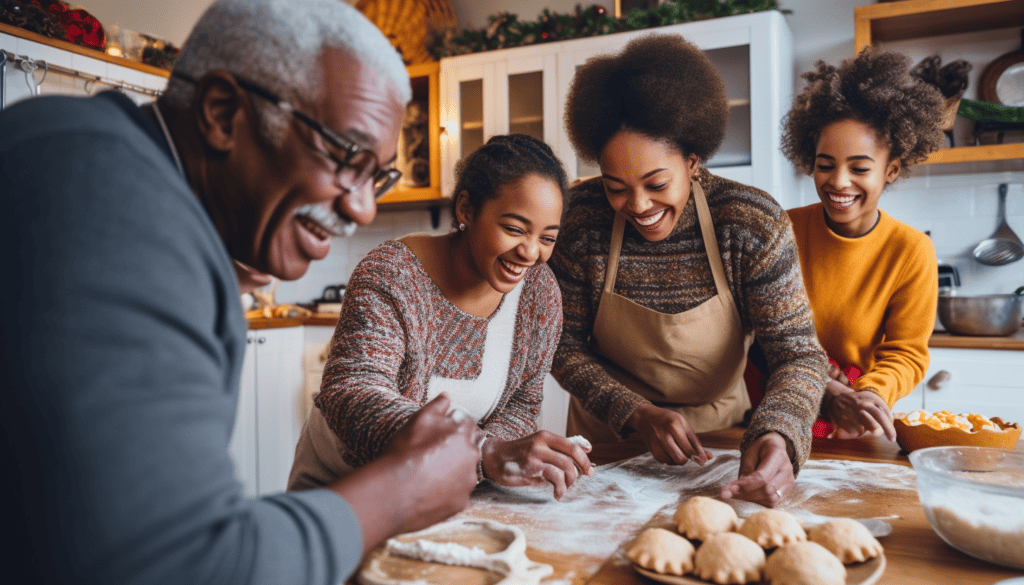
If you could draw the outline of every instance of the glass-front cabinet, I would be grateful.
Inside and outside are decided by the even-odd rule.
[[[796,172],[780,153],[781,121],[791,102],[793,87],[793,56],[791,35],[783,15],[776,10],[622,33],[446,58],[441,61],[442,136],[441,141],[441,182],[443,194],[449,195],[454,181],[453,172],[456,162],[495,134],[522,132],[544,139],[562,159],[571,179],[599,175],[597,165],[578,159],[570,144],[564,126],[564,107],[573,75],[586,60],[596,55],[616,52],[637,35],[679,33],[705,51],[725,78],[730,111],[725,142],[707,165],[714,173],[766,190],[786,208],[800,203],[795,188]]]
[[[412,90],[412,99],[407,105],[399,140],[395,165],[403,174],[398,184],[381,200],[381,204],[436,200],[442,197],[440,182],[441,172],[439,94],[440,65],[435,62],[407,66]]]

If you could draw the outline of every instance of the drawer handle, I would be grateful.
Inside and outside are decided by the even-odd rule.
[[[941,390],[952,378],[952,374],[945,370],[941,370],[932,377],[927,383],[927,387],[932,390]]]

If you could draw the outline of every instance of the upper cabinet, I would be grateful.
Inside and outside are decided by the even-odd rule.
[[[380,201],[381,205],[434,200],[442,197],[441,182],[439,92],[439,63],[431,62],[407,67],[412,88],[412,99],[407,106],[398,145],[396,166],[404,173],[398,184]]]
[[[725,143],[707,165],[715,174],[764,189],[787,208],[799,203],[795,187],[796,172],[779,151],[782,118],[790,106],[793,84],[793,59],[791,35],[783,15],[775,10],[664,27],[487,52],[443,59],[441,63],[441,191],[450,195],[454,180],[453,170],[457,161],[494,135],[515,132],[530,134],[549,143],[562,160],[571,179],[599,174],[597,166],[579,159],[570,144],[562,117],[571,82],[577,68],[592,56],[617,52],[638,35],[679,33],[705,51],[725,79],[730,107]]]
[[[855,7],[855,46],[858,53],[865,47],[881,42],[905,41],[954,34],[1001,29],[1024,27],[1024,0],[905,0],[896,2],[885,2]],[[974,145],[945,148],[934,153],[922,164],[957,163],[1018,159],[1024,158],[1024,144],[1018,143]],[[975,67],[984,67],[986,63],[975,63]]]

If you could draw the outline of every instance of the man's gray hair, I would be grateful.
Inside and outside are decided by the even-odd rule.
[[[355,58],[376,67],[383,80],[389,80],[405,104],[411,99],[410,82],[401,56],[377,27],[355,8],[341,0],[216,0],[200,18],[185,42],[173,70],[197,80],[212,70],[223,70],[264,87],[288,102],[296,95],[308,103],[315,102],[328,88],[324,88],[321,55],[328,48],[340,49]],[[253,103],[259,113],[261,134],[272,145],[280,145],[289,121],[286,113],[262,99],[254,99]],[[194,85],[172,75],[161,100],[162,105],[181,111],[188,108],[194,96]]]

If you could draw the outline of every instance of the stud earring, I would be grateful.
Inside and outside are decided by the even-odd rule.
[[[460,231],[464,231],[466,227],[466,224],[462,223],[459,224],[459,229]]]

